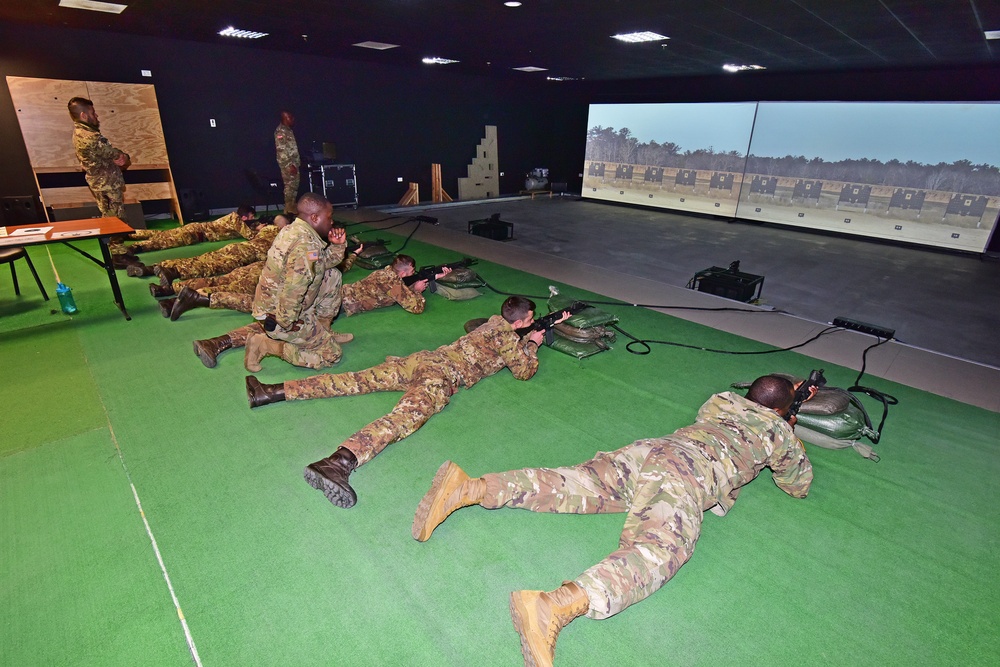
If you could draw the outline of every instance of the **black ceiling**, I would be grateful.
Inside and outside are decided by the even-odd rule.
[[[997,63],[1000,59],[1000,40],[987,40],[983,32],[1000,30],[999,0],[679,0],[653,2],[646,0],[524,0],[521,7],[509,8],[498,0],[113,0],[129,7],[118,15],[58,7],[58,0],[7,0],[0,4],[0,20],[218,43],[235,42],[216,33],[227,26],[270,33],[260,40],[238,40],[247,47],[417,67],[424,56],[438,56],[461,61],[440,67],[467,73],[525,77],[568,77],[599,81],[691,75],[718,74],[725,63],[762,65],[771,71],[808,71]],[[611,34],[647,29],[670,37],[665,43],[625,44],[609,38]],[[400,47],[378,52],[351,45],[365,40],[396,44]],[[547,71],[523,74],[512,67],[537,66]]]

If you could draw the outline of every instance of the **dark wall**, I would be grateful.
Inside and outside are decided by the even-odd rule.
[[[457,177],[465,176],[486,125],[497,125],[502,195],[523,190],[525,174],[534,167],[547,167],[562,177],[580,172],[587,110],[585,102],[569,100],[558,83],[506,81],[450,74],[442,68],[394,68],[247,48],[95,32],[0,25],[0,75],[154,84],[175,183],[179,189],[191,188],[205,192],[205,205],[211,208],[234,207],[253,193],[243,171],[251,167],[270,180],[279,177],[274,157],[273,132],[283,107],[295,113],[299,149],[307,149],[314,140],[335,142],[338,162],[355,163],[361,205],[380,205],[398,202],[410,181],[420,183],[421,200],[430,200],[431,163],[441,163],[444,189],[457,199]],[[5,159],[0,162],[0,195],[25,195],[36,190],[8,89],[0,86],[0,133]],[[143,68],[152,71],[152,79],[140,76]],[[121,148],[128,151],[127,141],[118,140]]]
[[[571,190],[580,191],[589,103],[750,101],[757,100],[949,101],[1000,100],[1000,66],[982,66],[805,73],[749,72],[711,76],[615,82],[548,82],[534,77],[498,79],[451,74],[446,68],[400,68],[281,53],[246,47],[0,24],[0,74],[6,75],[155,84],[176,187],[202,190],[209,208],[233,207],[253,194],[243,172],[252,167],[268,178],[278,178],[272,136],[282,107],[295,112],[300,148],[314,141],[333,141],[338,147],[338,161],[356,163],[361,205],[391,204],[399,200],[410,181],[419,183],[422,201],[430,200],[430,163],[441,162],[444,190],[457,198],[457,177],[464,176],[486,125],[497,125],[502,195],[523,190],[525,174],[534,167],[548,167],[553,181],[567,181]],[[0,164],[0,196],[35,193],[36,189],[7,87],[0,87],[0,140],[5,152]],[[141,77],[141,69],[152,70],[152,78]]]

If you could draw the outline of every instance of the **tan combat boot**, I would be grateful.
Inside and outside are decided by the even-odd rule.
[[[559,588],[551,592],[535,591],[516,591],[510,594],[510,609],[514,625],[520,636],[522,651],[526,667],[552,667],[556,640],[561,629],[574,619],[586,613],[589,609],[589,602],[584,590],[574,582],[566,582]]]
[[[252,373],[260,372],[262,368],[260,364],[261,360],[268,355],[281,356],[285,342],[272,339],[263,333],[251,335],[246,344],[244,365],[246,369]]]
[[[435,528],[447,518],[451,513],[460,508],[480,503],[484,498],[486,487],[485,481],[480,478],[472,479],[456,464],[447,460],[441,465],[434,478],[431,487],[420,502],[416,511],[411,531],[413,538],[419,541],[427,541]]]
[[[354,338],[354,335],[350,333],[340,333],[332,330],[332,324],[333,318],[323,318],[318,320],[319,323],[322,329],[330,331],[335,342],[339,344],[343,344],[351,342]]]

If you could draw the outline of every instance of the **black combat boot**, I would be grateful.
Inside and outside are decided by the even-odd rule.
[[[173,307],[177,299],[165,299],[163,300],[159,300],[157,303],[163,317],[165,318],[169,318]]]
[[[251,408],[254,408],[286,400],[283,383],[275,384],[265,384],[260,382],[257,378],[252,375],[247,375],[245,381],[248,400]]]
[[[213,368],[217,365],[217,356],[223,352],[233,347],[233,342],[229,335],[226,334],[215,338],[193,341],[193,348],[195,353],[206,367]]]
[[[152,271],[160,280],[160,285],[164,287],[170,287],[174,280],[181,279],[178,270],[157,264],[153,266]]]
[[[154,275],[154,269],[137,260],[137,261],[130,263],[125,267],[127,275],[131,277],[146,277]]]
[[[141,261],[133,254],[132,250],[127,250],[126,252],[112,255],[112,265],[114,269],[127,269],[129,265],[136,263]]]
[[[171,321],[175,321],[185,312],[193,308],[201,307],[208,308],[210,304],[210,297],[190,288],[185,285],[179,293],[172,307],[169,317]]]
[[[157,299],[170,297],[174,297],[175,293],[172,287],[164,287],[156,283],[149,283],[149,289],[152,296]]]
[[[336,506],[343,508],[353,507],[358,500],[355,492],[348,482],[349,475],[357,466],[357,459],[353,453],[345,447],[341,447],[330,456],[313,463],[306,467],[304,471],[305,481],[314,488],[323,492],[327,499]]]

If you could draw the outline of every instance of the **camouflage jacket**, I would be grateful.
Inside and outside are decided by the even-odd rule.
[[[268,252],[254,298],[253,317],[261,321],[268,314],[272,314],[283,329],[290,329],[299,320],[302,312],[311,308],[325,296],[319,292],[327,272],[336,270],[337,265],[342,259],[347,245],[334,245],[322,238],[307,222],[297,217],[291,224],[280,230]]]
[[[274,135],[277,162],[282,172],[285,174],[290,166],[298,166],[300,163],[300,156],[297,144],[292,128],[280,123],[276,129]]]
[[[791,426],[773,410],[759,405],[732,391],[715,395],[701,407],[694,425],[679,429],[662,440],[673,449],[687,452],[707,460],[707,464],[702,466],[705,472],[705,488],[709,495],[710,510],[723,516],[735,502],[741,487],[754,479],[764,467],[770,468],[776,485],[794,498],[805,498],[813,478],[812,467],[801,442],[795,435]]]
[[[526,339],[521,339],[510,324],[499,315],[494,315],[484,324],[451,344],[443,346],[431,352],[417,353],[423,355],[424,361],[439,365],[457,385],[472,386],[480,380],[496,373],[505,367],[509,368],[517,380],[529,380],[538,369],[537,346]]]
[[[262,226],[255,231],[251,237],[248,237],[248,241],[244,242],[248,249],[252,249],[257,261],[263,261],[267,259],[268,253],[281,229],[272,224]]]
[[[347,315],[389,306],[397,303],[406,311],[416,314],[422,313],[425,306],[425,297],[404,284],[402,279],[390,265],[372,273],[361,280],[344,286],[342,292],[343,297],[342,308]]]
[[[105,190],[123,186],[124,182],[120,168],[113,161],[125,153],[111,145],[107,138],[103,136],[97,128],[81,121],[74,121],[73,141],[76,155],[85,173],[87,182],[92,190]]]

